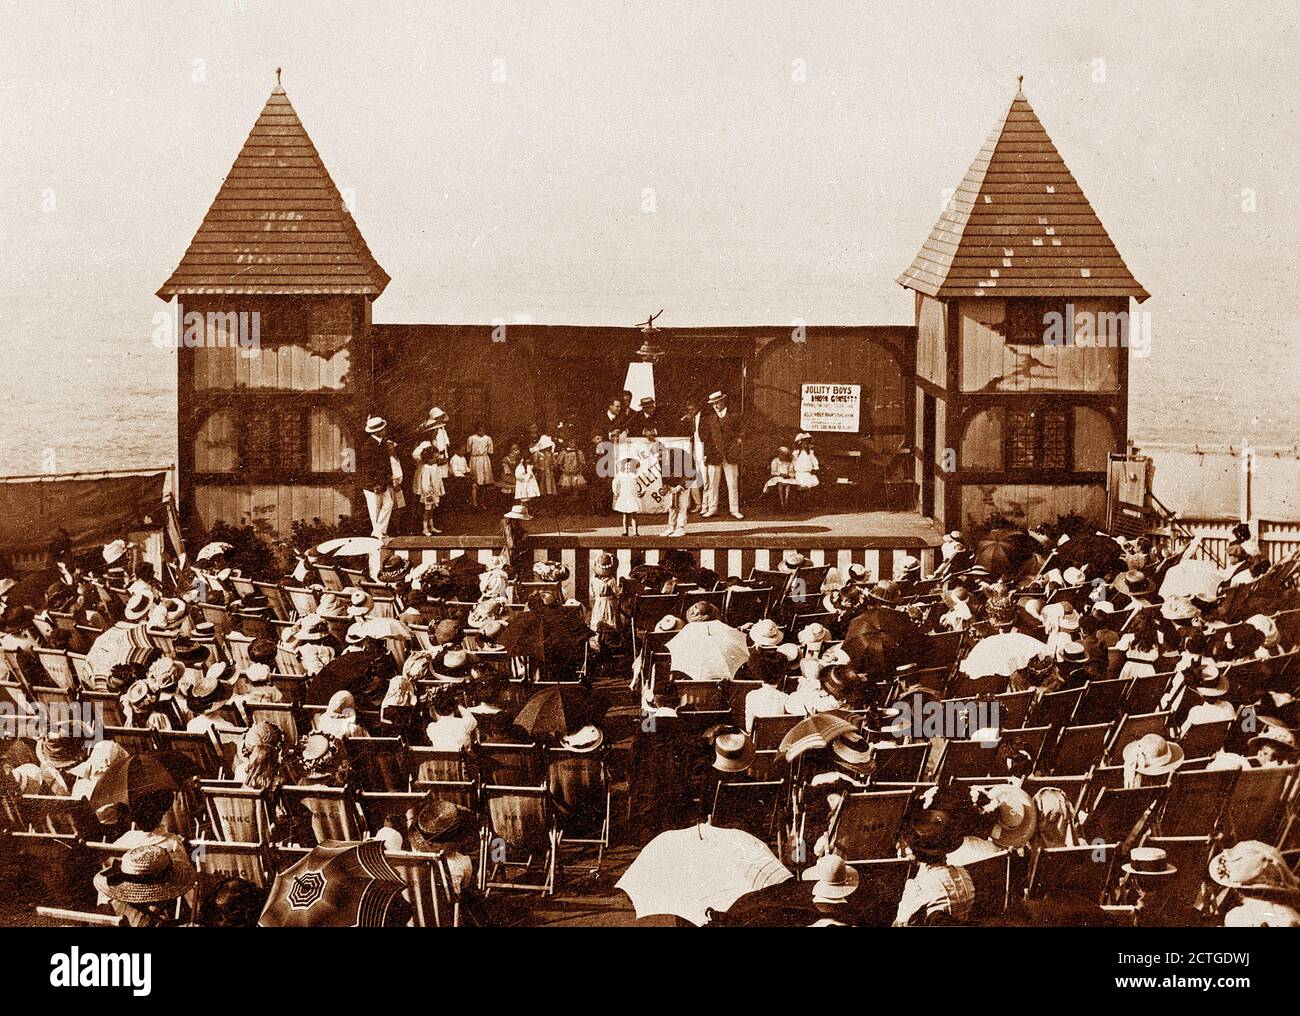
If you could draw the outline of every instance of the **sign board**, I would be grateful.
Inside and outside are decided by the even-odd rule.
[[[668,509],[668,500],[661,490],[663,484],[662,471],[663,464],[666,460],[670,469],[680,470],[693,466],[691,437],[660,437],[658,441],[660,447],[657,451],[643,438],[631,438],[617,445],[613,460],[616,464],[626,458],[634,458],[638,461],[637,488],[641,506],[640,511],[647,514],[665,514]]]
[[[809,432],[858,432],[860,427],[861,386],[857,384],[817,384],[803,383],[801,388],[800,429]]]

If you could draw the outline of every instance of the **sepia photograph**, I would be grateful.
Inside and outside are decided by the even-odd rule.
[[[1092,928],[1098,988],[1212,990],[1221,1000],[1266,982],[1236,939],[1200,933],[1196,952],[1167,944],[1190,928],[1300,927],[1300,236],[1297,182],[1300,10],[1288,3],[755,0],[751,2],[349,2],[4,0],[0,53],[0,325],[0,928],[38,929],[35,981],[144,994],[186,939],[150,936],[142,965],[110,928],[861,928],[887,952],[896,928],[959,927],[991,963],[1017,930]]]

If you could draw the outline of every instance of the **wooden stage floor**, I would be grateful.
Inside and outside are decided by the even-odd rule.
[[[709,519],[690,516],[685,537],[664,537],[664,516],[641,516],[639,537],[624,537],[619,515],[575,511],[558,502],[540,507],[526,527],[534,545],[622,547],[638,548],[679,546],[689,548],[722,547],[795,547],[803,550],[846,546],[920,549],[939,545],[943,533],[934,521],[915,512],[887,511],[810,513],[777,515],[759,510],[739,521],[724,513]],[[389,539],[394,549],[407,550],[434,547],[480,547],[499,532],[500,516],[495,512],[459,511],[438,513],[434,523],[443,531],[441,536],[394,535]]]

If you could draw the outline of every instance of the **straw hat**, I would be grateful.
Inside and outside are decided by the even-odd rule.
[[[1175,621],[1189,621],[1199,616],[1200,612],[1194,605],[1189,597],[1171,597],[1163,602],[1160,609],[1160,613],[1166,620]]]
[[[782,559],[778,566],[778,570],[791,572],[811,564],[811,561],[796,549],[786,549],[782,555]]]
[[[94,885],[98,890],[111,899],[130,904],[159,903],[173,900],[185,894],[197,882],[197,871],[187,860],[174,856],[161,846],[152,843],[133,848],[114,860],[94,877]]]
[[[1262,614],[1255,614],[1248,618],[1245,623],[1255,628],[1264,635],[1264,646],[1271,648],[1279,644],[1280,634],[1276,624],[1272,617]]]
[[[1225,695],[1229,686],[1228,676],[1222,673],[1214,660],[1201,656],[1183,672],[1183,682],[1202,698],[1215,698]]]
[[[434,675],[437,680],[458,682],[468,680],[471,676],[473,659],[471,655],[463,650],[452,649],[443,653],[434,663]]]
[[[665,615],[656,624],[654,630],[659,632],[676,631],[684,627],[684,622],[679,618],[673,615]]]
[[[502,518],[529,521],[532,517],[525,506],[521,504],[514,504],[510,510]]]
[[[832,634],[822,623],[814,622],[801,629],[798,634],[798,642],[803,645],[823,645],[832,640]]]
[[[765,648],[774,648],[780,645],[784,640],[783,633],[777,624],[769,618],[763,618],[753,624],[748,633],[750,639],[756,647]]]
[[[434,406],[430,411],[428,417],[419,427],[420,430],[431,430],[441,426],[445,425],[449,418],[448,414],[439,407]]]
[[[814,899],[842,900],[848,897],[858,888],[860,877],[858,871],[845,863],[844,859],[837,854],[831,853],[819,858],[816,863],[801,874],[801,880],[815,882],[812,891]]]
[[[575,752],[591,752],[596,750],[604,744],[604,734],[599,728],[592,724],[587,724],[571,734],[566,735],[560,739],[560,746],[564,749]]]
[[[1174,771],[1182,764],[1185,758],[1184,750],[1177,744],[1156,733],[1151,733],[1126,745],[1122,752],[1125,766],[1131,766],[1141,775],[1154,776]]]
[[[709,395],[707,400],[709,404],[714,405],[727,400],[727,395],[721,391],[715,391]]]
[[[1148,595],[1154,592],[1154,586],[1150,578],[1141,570],[1131,568],[1114,579],[1114,586],[1116,590],[1127,595],[1134,596]]]
[[[342,767],[344,760],[344,747],[342,741],[332,735],[317,730],[303,736],[299,743],[299,755],[305,776],[322,778],[332,776]]]
[[[1272,744],[1294,752],[1297,746],[1295,734],[1276,720],[1269,718],[1261,717],[1260,721],[1263,725],[1262,729],[1247,743],[1248,750],[1254,752],[1266,744]]]
[[[353,588],[349,595],[349,605],[347,609],[347,615],[354,617],[362,617],[368,614],[373,607],[373,597],[363,589]]]
[[[387,428],[387,422],[381,417],[376,416],[368,418],[365,427],[365,433],[373,435],[383,433]]]
[[[128,546],[125,540],[121,539],[117,539],[104,546],[102,550],[102,556],[106,565],[110,566],[122,558],[128,552]]]
[[[1170,863],[1165,850],[1153,847],[1135,847],[1130,850],[1128,860],[1120,867],[1129,874],[1140,876],[1168,876],[1176,874],[1178,869]]]
[[[986,792],[996,805],[997,819],[991,837],[994,844],[1002,849],[1015,849],[1029,842],[1037,831],[1037,810],[1031,796],[1020,787],[1011,785],[994,785],[986,788]]]
[[[1211,879],[1221,886],[1245,891],[1300,892],[1300,880],[1290,870],[1281,852],[1275,847],[1257,840],[1246,840],[1224,850],[1212,857],[1208,869]]]
[[[128,599],[124,609],[125,620],[132,622],[137,622],[145,619],[153,608],[153,598],[145,592],[137,592]]]
[[[755,750],[753,742],[745,733],[738,731],[720,733],[714,738],[715,756],[713,768],[722,772],[744,772],[750,768],[754,760]]]
[[[69,769],[85,761],[88,754],[87,746],[94,736],[91,729],[82,724],[69,721],[61,721],[53,724],[47,732],[36,740],[35,752],[42,765],[55,770]]]
[[[425,799],[410,817],[408,831],[413,847],[421,851],[437,850],[462,838],[470,823],[471,813],[445,799],[431,800]]]

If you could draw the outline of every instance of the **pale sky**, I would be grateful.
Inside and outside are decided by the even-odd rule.
[[[0,397],[54,344],[143,344],[160,303],[152,295],[177,263],[283,67],[285,89],[339,187],[354,191],[356,222],[393,282],[375,307],[376,321],[630,324],[663,307],[662,325],[910,322],[911,297],[893,281],[919,247],[1024,74],[1026,94],[1138,279],[1152,294],[1156,344],[1191,332],[1208,344],[1206,370],[1266,334],[1295,371],[1300,300],[1295,283],[1300,230],[1296,196],[1298,7],[1296,3],[850,2],[337,3],[87,3],[8,0],[0,6],[0,239],[8,255],[0,281],[0,327],[12,355]]]

